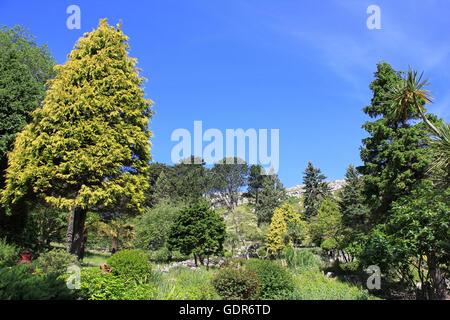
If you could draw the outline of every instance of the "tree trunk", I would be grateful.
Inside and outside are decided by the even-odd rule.
[[[445,300],[448,298],[447,289],[444,277],[442,275],[439,265],[437,261],[434,253],[429,255],[427,260],[428,270],[432,283],[431,294],[430,298],[438,300]]]
[[[418,105],[415,96],[414,98],[414,102],[415,106],[424,122],[427,124],[430,129],[434,132],[436,136],[442,139],[443,138],[441,132],[431,123]]]
[[[112,243],[112,248],[111,253],[114,254],[118,249],[118,238],[117,236],[113,236]]]
[[[259,194],[258,189],[256,189],[255,202],[255,215],[257,218],[257,225],[259,229],[260,226],[260,219],[258,215],[258,206]]]
[[[88,231],[85,229],[84,228],[83,233],[81,247],[80,249],[79,260],[82,260],[84,257],[87,243],[88,235]]]
[[[86,218],[86,210],[82,209],[76,205],[74,205],[71,210],[70,215],[67,231],[66,238],[66,249],[68,253],[75,254],[80,261],[83,257],[84,253],[83,246],[85,245],[84,240],[85,236],[84,238],[84,226]]]

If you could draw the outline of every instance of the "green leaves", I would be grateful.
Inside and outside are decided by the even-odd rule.
[[[54,60],[46,46],[38,46],[35,41],[33,36],[29,35],[27,31],[21,27],[17,26],[10,28],[3,26],[0,29],[0,188],[3,188],[4,180],[4,171],[7,165],[7,152],[12,150],[14,141],[17,133],[21,131],[31,119],[31,112],[38,108],[44,96],[44,91],[46,87],[46,81],[55,75],[53,70]]]
[[[201,202],[194,203],[182,209],[172,226],[169,232],[168,241],[168,246],[170,250],[180,250],[180,252],[187,255],[193,253],[202,261],[202,257],[218,254],[222,252],[226,233],[226,227],[223,218],[214,211],[209,209],[206,203]]]

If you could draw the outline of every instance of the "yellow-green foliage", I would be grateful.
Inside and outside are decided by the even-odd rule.
[[[105,19],[100,21],[98,29],[86,34],[78,41],[65,64],[56,67],[57,77],[49,82],[49,88],[41,107],[32,113],[33,119],[18,136],[14,148],[9,158],[9,167],[6,174],[7,186],[3,194],[3,202],[10,206],[31,192],[41,196],[47,203],[62,209],[70,209],[74,204],[82,208],[120,206],[120,210],[142,210],[142,203],[148,184],[147,180],[148,163],[150,159],[150,132],[148,127],[151,114],[152,100],[144,99],[143,80],[139,75],[135,60],[127,56],[128,37],[123,34],[119,26],[111,27]]]
[[[290,203],[286,202],[281,207],[276,209],[274,213],[266,241],[267,245],[272,252],[277,252],[293,245],[295,241],[300,242],[307,237],[309,230],[306,221],[302,220],[302,217],[299,211]]]
[[[266,244],[271,252],[276,253],[292,245],[288,238],[288,229],[286,221],[285,216],[289,214],[288,211],[293,207],[289,204],[285,204],[279,208],[275,209],[270,226],[268,234],[266,240]]]
[[[332,238],[337,241],[342,237],[340,237],[342,222],[342,214],[336,202],[330,199],[326,199],[322,204],[319,210],[317,215],[311,218],[310,225],[310,234],[313,240],[318,242],[318,244],[327,239]]]

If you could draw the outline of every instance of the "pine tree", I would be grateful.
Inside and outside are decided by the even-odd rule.
[[[247,191],[244,196],[250,200],[248,201],[253,202],[255,215],[258,216],[258,212],[259,194],[261,189],[262,189],[265,176],[263,173],[264,168],[260,165],[251,165],[248,180],[248,186]]]
[[[346,179],[346,183],[340,192],[340,197],[339,206],[342,213],[342,222],[348,242],[351,242],[354,238],[356,234],[368,231],[369,208],[364,203],[364,199],[363,192],[364,188],[363,179],[352,165],[349,166],[345,175]]]
[[[331,190],[328,184],[325,182],[326,176],[322,174],[319,168],[316,169],[310,161],[304,173],[303,181],[304,187],[304,201],[305,215],[307,220],[316,215],[320,207],[322,202],[331,194]]]
[[[65,65],[56,66],[57,76],[51,82],[42,106],[33,112],[33,120],[17,137],[7,172],[7,186],[3,193],[2,201],[10,209],[22,199],[31,194],[53,206],[70,211],[67,233],[67,251],[82,257],[84,243],[83,234],[87,211],[103,211],[128,213],[141,212],[148,183],[148,163],[150,159],[150,141],[151,133],[148,128],[152,101],[144,98],[143,78],[139,77],[135,59],[128,57],[128,37],[121,32],[120,25],[111,28],[105,19],[100,21],[98,29],[84,35],[75,46]]]
[[[426,124],[422,123],[414,124],[414,120],[418,118],[414,106],[410,105],[403,109],[401,119],[396,116],[395,108],[390,99],[391,90],[402,83],[402,73],[393,69],[388,63],[380,62],[377,66],[377,71],[370,87],[373,92],[373,97],[369,106],[362,110],[374,120],[364,123],[363,127],[370,136],[362,140],[361,157],[364,164],[357,169],[364,175],[364,195],[366,199],[366,203],[371,209],[371,225],[383,223],[386,219],[393,202],[403,196],[409,194],[416,184],[426,176],[426,172],[431,160],[430,152],[427,147],[430,140]],[[429,115],[428,117],[432,122],[436,121],[436,116]],[[423,110],[424,101],[419,102]]]
[[[280,206],[287,199],[286,191],[283,185],[279,179],[277,175],[265,175],[263,179],[261,190],[259,191],[258,202],[256,205],[257,209],[258,227],[264,223],[270,223],[275,209]]]
[[[225,205],[228,211],[231,212],[238,206],[241,201],[242,195],[242,188],[247,186],[249,171],[248,165],[244,160],[237,157],[228,157],[220,160],[214,165],[210,172],[209,180],[210,190],[210,197],[219,203]]]

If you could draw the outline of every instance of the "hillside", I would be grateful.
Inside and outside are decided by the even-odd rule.
[[[286,188],[287,193],[289,197],[294,197],[301,198],[304,191],[304,185],[298,185],[290,188]],[[327,182],[330,186],[333,192],[337,191],[342,188],[345,184],[345,179],[340,179],[342,180],[327,181]]]

